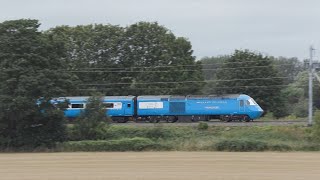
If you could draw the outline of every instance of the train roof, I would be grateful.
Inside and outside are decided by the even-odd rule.
[[[152,95],[138,96],[137,95],[137,99],[142,100],[168,100],[191,99],[233,99],[241,97],[247,95],[239,94],[227,94],[225,95],[189,95],[185,96],[173,95]],[[58,100],[63,100],[65,99],[77,101],[86,101],[91,96],[71,96],[69,97],[60,97],[55,99]],[[133,100],[136,96],[103,96],[104,98],[104,100]]]
[[[187,99],[232,99],[237,98],[241,95],[239,94],[228,94],[224,95],[189,95],[188,94]]]
[[[168,95],[157,95],[159,96],[153,95],[148,95],[144,96],[138,96],[137,99],[153,100],[157,99],[161,100],[159,99],[165,98],[169,98],[172,96]]]
[[[115,100],[113,99],[120,100],[131,100],[136,96],[104,96],[102,97],[106,100],[110,99]],[[66,99],[71,100],[84,101],[91,97],[92,96],[74,96],[70,97],[60,97],[57,99]]]
[[[153,100],[170,99],[230,99],[237,98],[241,95],[239,94],[229,94],[227,95],[189,95],[185,96],[167,95],[163,95],[155,96],[150,95],[146,96],[138,96],[137,98],[140,100]]]

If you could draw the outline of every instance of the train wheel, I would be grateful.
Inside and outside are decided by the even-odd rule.
[[[113,122],[122,123],[126,123],[128,120],[128,118],[124,117],[116,117],[112,118]]]
[[[175,116],[170,116],[167,118],[167,122],[170,123],[174,123],[179,119]]]
[[[221,115],[220,118],[221,121],[226,122],[231,122],[232,121],[232,117],[227,115]]]
[[[246,115],[245,117],[244,115],[243,121],[248,122],[250,122],[250,118]]]
[[[192,116],[191,119],[192,122],[197,122],[202,121],[201,117],[199,116]],[[206,118],[205,121],[208,121]]]
[[[157,117],[152,117],[148,118],[150,120],[147,120],[151,123],[159,123],[160,121],[161,120]]]

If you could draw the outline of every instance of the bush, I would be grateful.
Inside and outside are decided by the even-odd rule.
[[[101,99],[103,97],[98,95],[97,95],[89,98],[86,105],[86,108],[80,116],[76,120],[76,122],[73,128],[74,134],[81,140],[94,140],[99,139],[100,131],[104,129],[99,128],[108,125],[109,119],[106,115],[106,110]]]
[[[301,146],[299,149],[296,150],[305,151],[319,151],[320,149],[320,145],[318,144],[309,144]]]
[[[287,116],[283,119],[288,120],[298,120],[298,117],[295,115],[292,114]]]
[[[23,125],[20,129],[14,142],[14,147],[24,149],[31,149],[39,147],[43,147],[52,148],[55,146],[56,142],[62,142],[66,140],[66,135],[67,135],[64,115],[62,111],[54,109],[52,107],[47,109],[46,109],[45,113],[39,111],[37,112],[29,118],[29,121],[24,121]]]
[[[7,137],[0,136],[0,151],[2,151],[8,148],[8,142],[10,142],[10,139]]]
[[[313,130],[312,135],[314,140],[319,141],[320,141],[320,110],[317,110],[315,113],[314,118],[315,122],[312,128],[312,132]]]
[[[207,130],[209,126],[208,125],[208,124],[204,122],[200,122],[197,127],[198,130]]]
[[[110,133],[109,132],[110,126],[109,124],[104,122],[100,122],[100,123],[92,127],[87,127],[89,128],[85,129],[86,126],[74,125],[70,125],[72,126],[68,128],[68,140],[71,141],[91,140],[97,140],[112,139],[108,137],[110,137]]]
[[[292,147],[288,145],[284,144],[270,144],[272,145],[268,145],[268,150],[275,151],[288,151],[292,150]]]
[[[308,101],[306,100],[303,100],[299,101],[299,103],[295,104],[294,103],[293,110],[293,114],[298,117],[307,117],[308,115]]]
[[[152,139],[168,139],[174,137],[179,136],[180,131],[176,128],[172,128],[159,126],[151,127],[144,127],[124,126],[120,126],[114,125],[108,126],[109,125],[104,126],[102,125],[95,128],[96,136],[95,134],[96,139],[94,140],[104,140],[119,139],[123,138],[142,137]],[[77,138],[77,135],[75,131],[71,127],[70,136],[70,140],[85,140]]]
[[[239,139],[240,140],[223,140],[215,144],[215,149],[219,151],[238,151],[242,152],[251,151],[263,151],[268,149],[268,147],[267,143],[259,141]]]
[[[274,116],[272,112],[269,112],[265,113],[261,119],[264,120],[273,120],[274,118]]]
[[[162,126],[156,126],[152,128],[147,128],[145,133],[145,137],[147,138],[156,139],[162,138],[160,139],[167,139],[173,137],[175,137],[176,130],[174,129],[163,128]]]
[[[117,140],[111,140],[107,141],[103,140],[95,141],[71,141],[63,143],[59,145],[61,150],[64,151],[141,151],[146,150],[157,149],[158,150],[162,148],[161,146],[150,139],[146,138],[142,138],[136,137],[134,138],[125,138]]]

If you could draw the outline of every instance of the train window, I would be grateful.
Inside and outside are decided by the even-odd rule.
[[[62,102],[64,103],[55,103],[54,106],[55,107],[59,109],[64,109],[71,108],[71,105],[66,103],[67,102]]]
[[[114,104],[112,103],[103,103],[104,108],[114,108]]]
[[[244,105],[244,101],[242,100],[240,100],[240,106],[243,107]]]
[[[131,106],[130,102],[129,104],[128,102],[127,107],[130,108]]]
[[[247,103],[249,105],[257,105],[257,104],[252,98],[248,100]]]
[[[71,108],[84,108],[84,104],[71,104]]]

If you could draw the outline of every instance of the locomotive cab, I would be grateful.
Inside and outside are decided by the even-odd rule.
[[[247,115],[248,115],[250,119],[256,119],[260,117],[263,113],[264,112],[262,108],[256,103],[254,99],[249,96],[245,95],[240,95],[239,102],[239,109],[240,113],[242,112]]]

